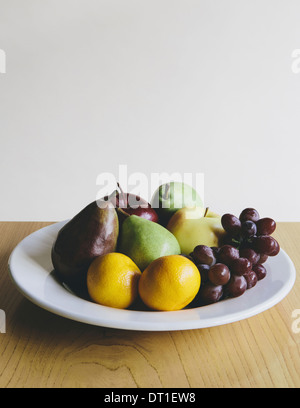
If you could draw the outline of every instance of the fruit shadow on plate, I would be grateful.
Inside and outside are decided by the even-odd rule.
[[[87,288],[83,286],[71,286],[60,279],[55,270],[54,269],[51,273],[51,274],[54,280],[66,290],[70,293],[84,300],[95,303],[96,302],[93,302],[89,295]],[[145,305],[139,297],[138,297],[134,303],[128,308],[128,310],[137,311],[153,311]]]

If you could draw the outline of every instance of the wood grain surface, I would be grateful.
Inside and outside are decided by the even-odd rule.
[[[101,387],[127,388],[132,387],[152,388],[215,387],[265,387],[272,388],[283,387],[296,388],[300,387],[300,327],[292,313],[300,309],[300,286],[299,273],[294,287],[287,297],[279,304],[267,311],[246,320],[222,326],[204,329],[169,332],[145,332],[120,330],[91,326],[59,317],[36,306],[22,296],[14,287],[9,277],[7,266],[9,256],[14,247],[26,236],[38,229],[52,223],[32,222],[2,222],[0,226],[0,307],[6,314],[6,333],[0,334],[0,388]],[[296,271],[300,271],[300,223],[279,223],[275,235],[282,247],[289,254],[296,267]]]

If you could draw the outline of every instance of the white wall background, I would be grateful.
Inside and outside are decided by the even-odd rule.
[[[300,48],[300,2],[295,0],[43,0],[0,0],[0,49],[5,50],[7,58],[6,74],[0,74],[0,220],[61,220],[70,217],[95,198],[99,188],[96,184],[97,176],[103,172],[118,173],[119,164],[127,164],[129,173],[138,171],[148,175],[152,172],[203,172],[205,176],[205,201],[214,211],[238,213],[245,207],[254,206],[264,216],[272,216],[278,221],[300,221],[299,161],[300,114],[300,75],[292,72],[292,51]]]

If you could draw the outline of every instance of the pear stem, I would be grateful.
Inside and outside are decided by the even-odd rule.
[[[210,207],[206,207],[204,215],[204,217],[207,215],[209,208]]]
[[[166,186],[164,194],[163,199],[166,200],[169,198],[170,188],[170,184],[168,184],[170,183],[166,184]]]
[[[127,201],[125,197],[125,194],[118,181],[117,184],[117,185],[121,192],[124,204],[124,208],[127,208]]]

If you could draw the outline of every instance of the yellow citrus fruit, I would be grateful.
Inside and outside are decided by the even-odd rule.
[[[120,253],[114,252],[97,257],[89,267],[87,275],[87,286],[89,294],[92,300],[99,304],[111,307],[123,309],[127,308],[135,301],[138,296],[138,283],[141,275],[141,271],[133,261],[127,256]]]
[[[154,260],[143,272],[139,282],[139,294],[143,302],[149,307],[154,310],[169,311],[180,310],[189,304],[194,298],[198,292],[200,287],[201,281],[199,270],[192,261],[180,255],[169,255]]]

